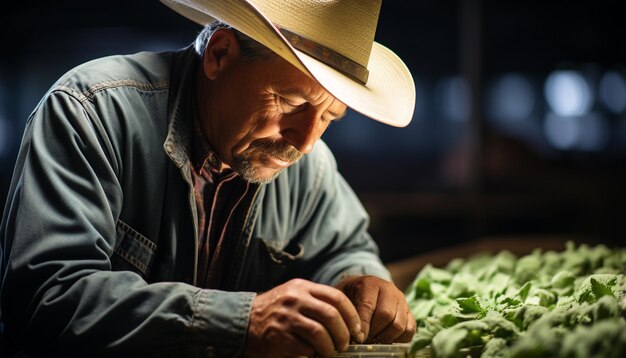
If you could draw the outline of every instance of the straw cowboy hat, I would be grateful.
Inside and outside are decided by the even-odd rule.
[[[391,50],[373,41],[382,0],[160,0],[166,5],[186,17],[204,26],[217,19],[230,25],[264,45],[308,75],[315,79],[334,96],[354,110],[375,120],[397,127],[405,127],[411,120],[415,102],[415,89],[412,77],[405,64]]]

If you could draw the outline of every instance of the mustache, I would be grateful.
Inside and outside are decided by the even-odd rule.
[[[248,150],[253,151],[258,151],[263,153],[288,162],[295,162],[303,156],[303,153],[299,152],[296,148],[289,144],[281,142],[276,142],[269,140],[264,139],[262,140],[258,140],[251,143]]]

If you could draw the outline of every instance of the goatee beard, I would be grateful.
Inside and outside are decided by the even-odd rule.
[[[303,154],[289,144],[264,139],[252,142],[248,148],[240,154],[233,157],[233,169],[245,180],[251,183],[262,184],[270,182],[276,178],[284,169],[278,170],[270,176],[262,176],[259,169],[258,164],[254,163],[253,159],[259,156],[253,154],[259,153],[273,157],[293,164],[301,158]]]

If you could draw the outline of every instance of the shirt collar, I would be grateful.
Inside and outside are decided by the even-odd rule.
[[[222,163],[208,141],[200,122],[200,117],[197,109],[195,97],[196,97],[194,90],[191,96],[192,121],[193,122],[191,140],[191,160],[194,170],[199,174],[203,168],[206,172],[217,173],[221,173]]]

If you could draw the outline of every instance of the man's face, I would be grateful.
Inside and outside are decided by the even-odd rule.
[[[283,170],[312,150],[314,145],[332,121],[336,120],[345,114],[346,106],[331,95],[315,81],[278,56],[275,60],[246,62],[238,59],[225,68],[215,80],[217,91],[213,90],[209,94],[216,109],[208,109],[211,113],[208,126],[203,125],[211,143],[224,163],[233,168],[247,181],[259,183],[269,182]]]

